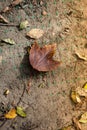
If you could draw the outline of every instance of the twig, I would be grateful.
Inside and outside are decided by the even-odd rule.
[[[31,127],[27,130],[31,130],[34,129],[38,127],[38,125],[36,125]]]
[[[24,82],[24,86],[23,91],[20,98],[19,99],[18,104],[17,102],[17,107],[19,105],[24,95],[26,88],[26,84]]]
[[[1,125],[0,123],[0,129],[7,121],[7,119],[4,119],[2,123]]]
[[[19,25],[17,24],[6,24],[0,23],[0,26],[10,26],[17,27]]]

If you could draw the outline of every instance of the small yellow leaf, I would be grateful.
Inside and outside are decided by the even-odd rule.
[[[19,107],[17,107],[17,114],[22,117],[26,117],[26,113],[24,112],[23,108]]]
[[[87,90],[87,83],[86,83],[83,88],[86,90]]]
[[[4,115],[6,117],[4,118],[12,119],[16,117],[17,116],[16,111],[16,109],[12,108],[9,112]]]
[[[78,94],[74,91],[72,91],[71,94],[71,99],[72,99],[74,103],[81,103],[81,100]]]
[[[10,91],[9,90],[8,88],[4,93],[4,95],[8,95]]]
[[[87,112],[84,113],[84,115],[83,113],[80,119],[79,122],[83,123],[87,123]]]
[[[5,39],[2,39],[2,41],[11,45],[12,45],[16,44],[14,40],[9,38]]]
[[[28,21],[27,20],[22,22],[21,22],[19,26],[19,27],[21,30],[26,28],[28,25]]]

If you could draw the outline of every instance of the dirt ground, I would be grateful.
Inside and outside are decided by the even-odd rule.
[[[25,109],[26,114],[27,112],[27,117],[23,118],[18,116],[14,119],[8,120],[0,118],[0,130],[58,130],[64,127],[64,126],[73,125],[72,119],[75,117],[77,118],[81,114],[87,109],[87,105],[83,105],[77,110],[75,105],[70,98],[70,94],[71,88],[78,87],[78,86],[82,87],[87,81],[87,61],[81,60],[77,57],[76,58],[75,51],[79,50],[87,52],[87,0],[41,0],[37,0],[36,2],[31,0],[24,0],[21,4],[16,6],[11,11],[2,14],[10,23],[19,24],[21,21],[28,20],[30,26],[25,29],[20,31],[17,27],[9,26],[0,26],[0,40],[7,38],[12,38],[16,43],[15,45],[11,45],[0,42],[0,57],[3,57],[0,61],[0,115],[8,110],[14,106],[20,106]],[[58,60],[62,61],[62,64],[55,70],[51,72],[46,72],[44,73],[33,70],[29,63],[28,53],[26,48],[31,45],[35,41],[33,39],[29,39],[26,37],[26,33],[33,28],[43,29],[45,33],[41,38],[37,40],[40,46],[51,43],[57,43],[57,56]],[[0,12],[4,8],[8,6],[13,0],[0,0]],[[87,124],[82,124],[82,130],[87,130]],[[7,96],[3,95],[6,90],[10,91]],[[45,15],[43,15],[42,12],[44,10],[48,13]],[[74,127],[72,127],[72,130],[78,130]]]

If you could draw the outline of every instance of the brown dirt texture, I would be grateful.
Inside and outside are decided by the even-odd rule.
[[[81,51],[82,53],[87,52],[87,0],[23,0],[20,4],[15,6],[9,11],[5,13],[1,13],[3,9],[12,3],[12,0],[0,0],[0,9],[1,15],[8,20],[10,24],[15,24],[19,25],[21,21],[27,20],[29,22],[29,26],[25,29],[21,30],[15,26],[2,26],[2,23],[0,23],[0,118],[0,130],[59,130],[66,126],[72,125],[71,130],[77,130],[72,121],[73,117],[78,118],[82,113],[86,111],[87,105],[85,102],[80,108],[77,108],[70,98],[70,93],[72,88],[78,87],[82,87],[87,81],[87,60],[82,60],[75,55],[76,51]],[[56,57],[59,61],[62,61],[62,64],[56,69],[50,72],[39,72],[33,69],[29,63],[29,56],[27,50],[27,48],[33,44],[35,40],[30,38],[26,37],[26,33],[34,28],[42,29],[44,31],[44,35],[41,38],[37,39],[38,44],[41,46],[55,43],[57,44]],[[2,114],[10,110],[14,106],[21,106],[25,111],[28,117],[24,118],[18,116],[14,119],[8,119],[2,118]],[[5,38],[10,38],[14,40],[16,44],[12,45],[7,44],[2,42],[2,39],[7,39]],[[87,130],[87,124],[81,124],[83,130]],[[7,96],[3,93],[7,90],[9,90],[9,94]],[[43,10],[45,13],[44,15]]]

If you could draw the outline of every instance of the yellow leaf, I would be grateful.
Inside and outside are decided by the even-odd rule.
[[[80,119],[79,122],[83,123],[87,123],[87,112],[84,113],[84,115],[83,113]]]
[[[86,83],[83,88],[86,90],[87,90],[87,83]]]
[[[21,22],[19,27],[21,30],[27,28],[28,24],[28,21],[26,20]]]
[[[9,38],[5,39],[1,39],[3,40],[1,41],[9,44],[12,45],[16,44],[14,40]]]
[[[9,112],[4,115],[6,117],[4,118],[12,119],[16,117],[17,116],[16,111],[16,109],[12,108]]]
[[[22,117],[26,117],[26,114],[21,107],[17,107],[17,114]]]
[[[74,91],[72,91],[71,94],[71,99],[72,99],[74,103],[81,103],[81,100],[78,94]]]
[[[8,88],[4,93],[4,95],[8,95],[10,91],[9,90]]]

